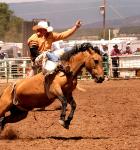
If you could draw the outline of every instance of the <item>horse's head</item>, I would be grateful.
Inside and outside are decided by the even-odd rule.
[[[84,55],[86,55],[85,60],[85,67],[87,70],[87,72],[88,70],[94,79],[95,77],[95,82],[100,83],[102,83],[104,80],[104,74],[103,67],[102,63],[103,63],[102,57],[100,53],[100,51],[97,47],[93,47],[92,44],[88,43],[85,43],[81,44],[81,50],[82,48],[84,52],[85,50]]]
[[[102,63],[102,55],[101,57],[99,49],[93,47],[91,43],[85,43],[81,44],[76,44],[72,49],[72,50],[66,52],[61,56],[61,60],[64,61],[68,62],[67,63],[70,67],[70,71],[72,72],[73,76],[74,77],[78,75],[78,73],[82,67],[84,67],[88,70],[94,79],[95,77],[95,81],[99,83],[103,82],[104,78],[104,73]]]

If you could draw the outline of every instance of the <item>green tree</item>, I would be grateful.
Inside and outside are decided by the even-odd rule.
[[[0,3],[0,39],[3,39],[6,31],[8,31],[9,27],[10,17],[13,13],[11,10],[10,11],[8,5],[4,3]]]
[[[15,16],[13,11],[9,9],[9,5],[8,5],[5,3],[0,3],[0,40],[12,42],[17,42],[21,41],[22,35],[21,37],[22,31],[22,24],[23,20],[20,18]]]
[[[5,33],[5,37],[4,40],[8,42],[22,42],[22,24],[23,20],[20,18],[13,16],[12,15],[11,20],[9,24],[9,30]]]

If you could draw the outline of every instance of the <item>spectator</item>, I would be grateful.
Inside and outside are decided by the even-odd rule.
[[[126,46],[126,50],[122,53],[125,54],[132,54],[132,50],[131,50],[130,46]]]
[[[126,42],[126,46],[130,47],[131,43],[132,42],[128,41]]]
[[[133,53],[136,55],[140,55],[140,48],[136,48],[138,49]]]
[[[108,57],[109,59],[108,54],[108,45],[104,43],[103,42],[100,52],[101,50],[101,52],[103,56],[103,63],[104,71],[105,79],[109,80],[108,79],[109,71],[109,64],[108,60],[109,62]]]
[[[123,50],[123,54],[132,54],[133,53],[131,49],[130,44],[131,44],[130,41],[127,41],[126,44],[126,48],[124,52]]]
[[[104,55],[108,55],[108,45],[104,43],[100,46],[102,46],[100,50],[103,56]]]
[[[111,52],[111,56],[115,56],[113,57],[112,58],[112,67],[114,67],[113,71],[112,69],[113,73],[113,77],[117,78],[119,75],[118,71],[119,63],[119,57],[115,57],[121,55],[121,51],[118,49],[118,45],[116,43],[113,47],[113,50]]]
[[[17,57],[22,57],[21,52],[19,49],[17,52]]]
[[[0,54],[0,59],[3,59],[8,58],[8,54],[4,52],[3,52],[1,53]]]
[[[121,55],[121,51],[118,49],[118,45],[116,43],[113,47],[112,51],[111,52],[111,56],[116,56]]]

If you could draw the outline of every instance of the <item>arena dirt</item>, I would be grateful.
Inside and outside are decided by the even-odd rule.
[[[72,122],[69,130],[64,129],[58,122],[60,111],[58,109],[59,105],[59,101],[57,99],[51,106],[47,107],[45,111],[38,111],[30,112],[27,118],[17,123],[11,124],[7,124],[5,129],[1,135],[0,144],[0,150],[62,150],[140,150],[140,80],[114,80],[106,81],[101,84],[96,84],[93,80],[83,81],[79,81],[79,85],[87,91],[84,92],[77,90],[74,91],[74,96],[77,103],[77,107],[74,118]],[[8,85],[1,84],[1,91]],[[69,112],[69,106],[67,112]]]

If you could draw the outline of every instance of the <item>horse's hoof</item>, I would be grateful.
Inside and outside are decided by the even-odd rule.
[[[59,123],[63,126],[65,126],[65,122],[63,120],[59,120]]]
[[[69,125],[66,125],[65,123],[64,127],[65,129],[69,129]]]

